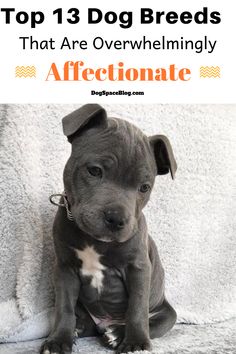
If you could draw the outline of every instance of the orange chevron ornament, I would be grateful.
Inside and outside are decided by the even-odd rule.
[[[218,66],[201,66],[200,69],[200,77],[203,78],[220,78],[220,67]]]
[[[36,70],[35,66],[16,66],[15,71],[15,77],[22,78],[36,78]]]

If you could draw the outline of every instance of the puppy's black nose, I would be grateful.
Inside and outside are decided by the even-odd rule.
[[[126,219],[123,213],[119,210],[114,209],[111,209],[104,211],[104,219],[106,226],[112,230],[112,231],[116,231],[120,230],[124,228],[126,223]]]

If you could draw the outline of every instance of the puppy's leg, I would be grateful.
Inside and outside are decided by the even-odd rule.
[[[84,337],[97,336],[99,335],[96,325],[86,309],[85,308],[79,301],[76,306],[75,312],[76,314],[76,326],[75,331],[74,333],[75,337],[80,337],[80,338]]]
[[[44,343],[41,348],[40,354],[67,354],[71,353],[73,341],[73,335],[75,328],[76,322],[75,311],[75,307],[79,293],[80,284],[79,279],[77,275],[73,270],[67,267],[58,266],[55,273],[55,284],[56,300],[55,309],[56,311],[54,328],[49,337]]]
[[[129,296],[128,308],[126,314],[126,323],[124,339],[118,347],[116,353],[118,354],[151,349],[151,344],[149,334],[149,323],[148,318],[150,283],[150,278],[151,270],[149,261],[141,255],[137,264],[130,264],[127,268],[127,288]]]
[[[177,317],[176,312],[166,300],[164,300],[163,304],[158,308],[156,312],[154,310],[149,320],[150,337],[151,339],[160,337],[167,333],[174,325],[176,321]]]
[[[123,340],[125,335],[125,325],[112,325],[107,327],[102,337],[102,343],[106,346],[112,349],[116,349],[120,344]]]

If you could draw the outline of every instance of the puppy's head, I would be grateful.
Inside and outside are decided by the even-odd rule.
[[[124,120],[113,118],[107,118],[106,112],[101,106],[94,104],[88,104],[63,118],[63,130],[72,146],[72,152],[64,171],[64,183],[72,213],[79,228],[99,241],[109,242],[113,241],[124,242],[133,236],[137,230],[141,212],[148,200],[157,174],[165,174],[170,172],[173,179],[177,168],[171,146],[168,140],[165,136],[158,135],[147,138],[138,128]]]

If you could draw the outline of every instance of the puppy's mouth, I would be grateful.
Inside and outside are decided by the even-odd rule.
[[[75,219],[76,222],[80,229],[91,237],[97,241],[108,243],[116,242],[121,243],[125,242],[126,241],[131,238],[131,234],[135,233],[134,232],[129,226],[128,230],[124,229],[119,231],[115,231],[115,232],[110,230],[104,225],[100,222],[101,226],[99,231],[86,217],[85,217],[81,215],[80,217],[76,218]]]

